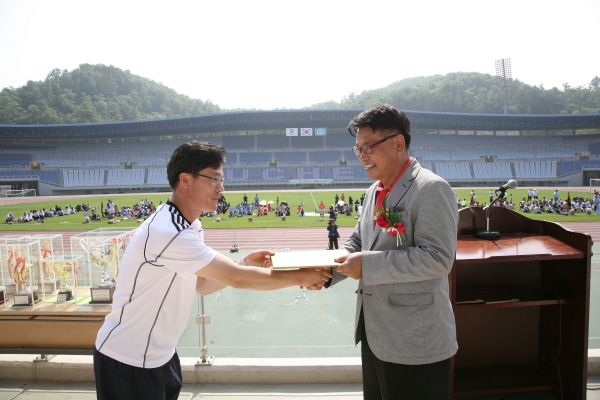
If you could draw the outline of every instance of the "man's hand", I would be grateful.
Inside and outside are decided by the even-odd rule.
[[[298,270],[301,275],[301,282],[300,289],[305,287],[310,290],[320,290],[326,282],[328,282],[333,276],[329,268],[306,268]]]
[[[346,276],[357,280],[362,278],[362,253],[358,252],[355,252],[335,259],[336,262],[341,262],[341,264],[336,267],[336,271],[341,274]]]
[[[268,268],[272,266],[271,258],[274,254],[273,252],[266,250],[256,250],[243,257],[247,265],[252,266]]]

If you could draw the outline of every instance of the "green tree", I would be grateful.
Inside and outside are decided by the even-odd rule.
[[[15,92],[12,88],[4,88],[0,94],[0,123],[9,124],[19,124],[23,119],[25,115],[25,110],[21,106],[18,97]]]

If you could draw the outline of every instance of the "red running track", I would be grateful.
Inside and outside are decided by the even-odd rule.
[[[233,244],[235,234],[237,246],[243,251],[248,251],[258,249],[276,250],[280,251],[287,249],[292,251],[305,250],[319,250],[327,248],[328,244],[327,232],[325,228],[259,228],[255,229],[205,229],[205,241],[209,246],[218,251],[228,251]],[[571,231],[589,233],[594,243],[600,243],[600,222],[569,222],[560,224]],[[70,244],[70,237],[82,233],[78,231],[48,232],[21,232],[13,231],[3,233],[6,234],[62,233],[65,247],[68,251]],[[351,235],[353,227],[339,227],[340,237],[339,241],[340,245]]]

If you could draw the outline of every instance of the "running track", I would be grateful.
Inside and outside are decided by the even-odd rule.
[[[323,228],[274,228],[244,229],[205,229],[205,243],[217,251],[228,251],[234,242],[234,233],[236,238],[236,243],[242,252],[258,249],[265,249],[275,251],[284,251],[288,249],[292,251],[305,250],[322,250],[328,246],[327,229]],[[590,234],[594,243],[600,243],[600,222],[568,222],[560,224],[569,230]],[[62,233],[65,247],[68,252],[70,244],[70,237],[82,233],[78,231],[48,232],[21,232],[13,231],[2,233],[4,234]],[[340,237],[339,241],[340,245],[351,235],[353,227],[339,227]]]

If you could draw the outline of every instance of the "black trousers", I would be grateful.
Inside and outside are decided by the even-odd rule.
[[[97,397],[98,400],[134,400],[138,399],[151,400],[177,400],[182,386],[182,378],[180,362],[176,352],[169,362],[160,367],[148,369],[131,366],[110,358],[94,349],[93,355]]]
[[[338,240],[337,236],[335,237],[333,237],[329,236],[329,249],[332,250],[335,246],[335,249],[338,249]]]
[[[361,339],[362,373],[363,379],[363,391],[365,400],[442,400],[450,398],[450,391],[451,359],[444,360],[436,363],[419,365],[407,365],[391,363],[378,359],[371,350],[367,338],[362,314],[360,320],[362,332]]]

